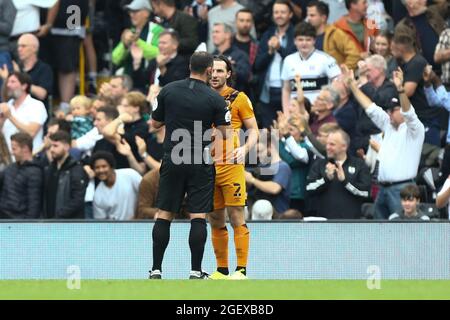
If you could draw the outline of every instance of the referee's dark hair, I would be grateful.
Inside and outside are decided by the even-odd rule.
[[[116,161],[112,153],[105,151],[96,151],[92,156],[90,160],[90,166],[94,171],[95,166],[95,162],[98,160],[104,160],[109,164],[111,168],[115,169],[116,167]]]
[[[295,28],[295,32],[294,36],[296,37],[301,36],[316,38],[316,31],[314,27],[309,23],[305,22],[300,22]]]
[[[201,51],[193,53],[190,59],[190,69],[191,73],[200,74],[204,74],[208,68],[212,68],[213,64],[213,56],[207,52]]]
[[[230,61],[226,56],[222,55],[215,55],[214,57],[214,61],[223,61],[226,65],[227,72],[231,72],[231,74],[230,78],[227,79],[227,84],[228,86],[232,86],[233,85],[235,80],[235,76],[234,69],[231,62]]]
[[[328,4],[322,1],[314,0],[315,1],[311,1],[307,4],[307,8],[311,7],[315,7],[318,13],[323,16],[324,14],[328,19],[329,15],[329,8]]]

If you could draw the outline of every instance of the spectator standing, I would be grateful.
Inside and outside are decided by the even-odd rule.
[[[327,141],[326,148],[327,159],[320,159],[313,163],[307,179],[308,184],[305,190],[316,197],[315,205],[316,215],[330,219],[359,219],[361,216],[361,206],[363,202],[369,198],[369,193],[371,185],[371,179],[369,169],[362,159],[347,155],[347,151],[350,144],[350,138],[344,131],[340,129],[329,134]]]
[[[236,14],[235,25],[236,29],[236,33],[233,40],[233,45],[237,47],[243,51],[248,55],[249,59],[250,66],[253,67],[256,57],[258,50],[258,43],[256,39],[251,35],[251,31],[254,26],[254,22],[253,15],[251,11],[247,9],[240,9]]]
[[[286,57],[284,61],[281,76],[283,83],[282,102],[284,113],[289,114],[290,99],[297,97],[297,87],[295,81],[295,75],[301,74],[301,82],[304,95],[311,103],[314,103],[322,87],[341,74],[341,71],[334,58],[322,51],[315,49],[316,31],[312,25],[305,22],[303,22],[296,26],[295,33],[295,44],[298,51]]]
[[[235,74],[235,88],[240,91],[248,91],[248,82],[250,78],[251,70],[248,55],[237,47],[232,44],[233,38],[232,28],[228,25],[222,23],[218,23],[213,26],[213,33],[212,40],[216,49],[213,54],[218,55],[223,55],[229,59],[233,66]]]
[[[48,117],[43,103],[31,97],[30,93],[31,87],[31,77],[27,74],[18,72],[14,72],[7,77],[6,84],[6,89],[9,102],[0,104],[0,127],[8,145],[9,150],[11,150],[11,142],[10,137],[15,133],[20,131],[29,133],[33,138],[33,151],[39,150],[43,142],[43,127]]]
[[[32,153],[32,148],[33,138],[27,133],[20,132],[15,134],[11,137],[12,145],[12,153],[16,161],[8,166],[2,174],[0,181],[0,218],[15,219],[34,219],[39,218],[41,211],[41,197],[43,190],[43,175],[42,168],[33,162]]]
[[[436,47],[439,41],[439,37],[446,27],[445,21],[435,8],[427,7],[426,1],[405,1],[405,5],[408,13],[406,17],[401,20],[395,27],[395,35],[398,36],[403,35],[408,36],[414,40],[414,43],[417,50],[436,71],[440,74],[440,65],[434,59],[434,55]]]
[[[377,35],[379,31],[378,27],[375,21],[367,19],[367,13],[368,5],[367,0],[345,0],[345,4],[348,11],[348,15],[342,16],[335,24],[337,27],[347,33],[358,48],[362,58],[366,58],[369,53],[373,39]]]
[[[338,65],[345,64],[349,69],[357,69],[357,63],[360,59],[359,49],[346,33],[334,25],[326,24],[329,16],[329,8],[327,4],[321,1],[310,1],[307,7],[307,20],[316,30],[317,34],[315,44],[316,49],[323,51],[336,59]]]
[[[272,8],[272,17],[274,24],[262,35],[259,48],[254,65],[255,74],[258,78],[260,94],[260,103],[256,111],[261,127],[269,129],[273,121],[277,119],[277,111],[282,111],[282,84],[281,71],[284,58],[297,51],[294,42],[294,27],[291,22],[293,15],[292,9],[288,1],[282,0],[276,0]]]
[[[128,12],[132,23],[132,27],[122,32],[121,41],[114,49],[112,53],[112,62],[118,67],[124,67],[124,74],[131,76],[136,70],[148,68],[149,61],[153,60],[159,54],[158,45],[160,33],[164,30],[162,26],[154,22],[150,21],[151,9],[150,4],[148,0],[135,0],[125,7]],[[141,84],[135,83],[139,89]]]
[[[45,170],[44,179],[44,190],[46,190],[43,196],[44,209],[42,217],[46,219],[80,219],[84,218],[84,200],[86,187],[88,179],[81,164],[71,157],[69,153],[71,142],[70,134],[64,131],[58,131],[50,136],[51,145],[50,150],[53,161]]]
[[[179,38],[179,44],[178,51],[180,55],[190,56],[195,50],[199,44],[198,35],[198,24],[196,19],[188,14],[176,8],[174,0],[150,0],[151,4],[155,14],[163,19],[162,24],[163,28],[171,28],[178,32]]]
[[[378,155],[379,165],[378,180],[380,185],[380,189],[375,202],[375,219],[386,219],[400,208],[400,190],[416,178],[425,134],[425,127],[420,121],[408,98],[404,84],[403,73],[400,68],[394,72],[393,78],[400,100],[394,99],[390,105],[385,105],[388,109],[388,113],[372,102],[357,86],[351,73],[347,69],[344,73],[347,81],[355,97],[370,118],[384,134]],[[403,160],[408,158],[408,162]]]

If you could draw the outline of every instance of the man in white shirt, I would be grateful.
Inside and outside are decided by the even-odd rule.
[[[29,133],[33,138],[33,152],[39,150],[43,143],[43,128],[44,124],[47,119],[47,112],[42,102],[31,97],[30,92],[32,83],[29,75],[25,73],[15,72],[8,76],[6,83],[6,89],[9,102],[0,104],[0,127],[7,143],[9,149],[11,152],[11,136],[19,131]]]
[[[115,170],[115,161],[113,155],[108,152],[100,152],[93,154],[91,161],[91,166],[94,171],[97,178],[101,181],[95,192],[93,204],[94,219],[126,220],[130,220],[134,218],[137,207],[139,186],[142,178],[138,172],[132,169],[121,169]]]
[[[295,81],[295,75],[301,74],[301,81],[305,97],[313,104],[320,91],[323,86],[329,84],[333,79],[342,73],[334,58],[322,51],[315,49],[316,30],[310,23],[302,22],[295,28],[295,44],[298,51],[286,57],[283,63],[281,78],[283,80],[282,99],[283,112],[288,113],[290,100],[297,97]]]
[[[374,103],[358,88],[353,76],[353,72],[344,67],[344,76],[358,102],[365,110],[367,115],[375,124],[378,128],[384,132],[384,136],[378,156],[379,164],[378,180],[380,185],[380,189],[375,204],[375,219],[386,219],[393,213],[401,209],[400,196],[400,191],[408,184],[413,183],[416,178],[423,144],[425,135],[425,128],[418,118],[416,113],[405,92],[403,81],[403,73],[399,67],[394,73],[393,80],[400,98],[400,107],[397,99],[394,98],[391,105],[385,105],[386,112]]]

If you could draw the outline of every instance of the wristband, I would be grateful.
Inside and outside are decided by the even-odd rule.
[[[142,159],[148,158],[147,157],[149,156],[147,152],[145,152],[141,155]]]

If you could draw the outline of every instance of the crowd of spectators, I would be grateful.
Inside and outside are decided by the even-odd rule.
[[[0,219],[100,219],[123,220],[155,218],[165,128],[153,129],[150,122],[160,89],[169,83],[189,77],[189,57],[197,50],[228,57],[234,69],[233,88],[246,93],[252,103],[260,131],[260,140],[253,152],[258,162],[247,161],[248,219],[347,219],[414,220],[448,219],[448,204],[450,197],[450,34],[449,3],[444,0],[412,0],[392,1],[370,0],[240,0],[42,0],[0,0]],[[181,219],[187,217],[183,210],[176,216]]]

